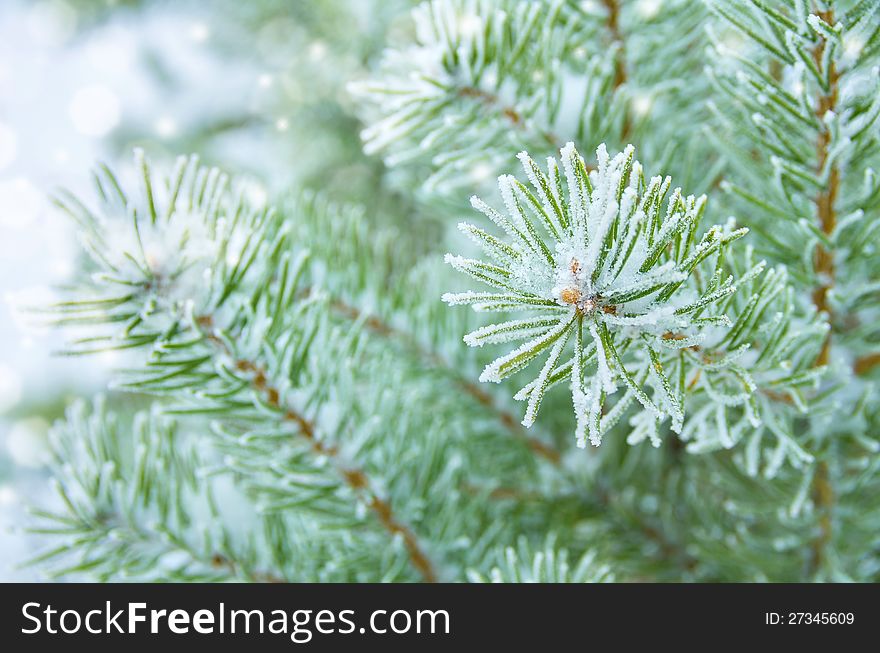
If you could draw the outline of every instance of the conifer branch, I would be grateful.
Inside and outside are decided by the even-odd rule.
[[[99,396],[90,412],[80,400],[67,409],[67,420],[53,427],[49,437],[56,475],[52,482],[61,506],[53,510],[33,509],[37,522],[28,531],[69,538],[65,544],[39,553],[29,564],[51,564],[46,570],[52,577],[88,573],[104,580],[116,580],[120,574],[139,580],[287,582],[283,572],[264,569],[265,560],[223,528],[210,479],[197,479],[195,473],[201,462],[189,434],[182,432],[178,425],[154,411],[137,413],[131,423],[122,424],[117,415],[106,411],[104,398]],[[206,512],[214,519],[208,528],[193,528],[195,513]]]
[[[402,542],[412,566],[426,582],[435,582],[439,577],[421,542],[363,468],[346,462],[343,452],[317,435],[315,422],[291,406],[287,398],[301,384],[310,347],[323,326],[323,298],[303,300],[299,286],[307,256],[290,252],[290,234],[274,211],[252,211],[229,193],[218,171],[206,171],[182,159],[170,181],[152,184],[148,164],[142,163],[148,210],[122,195],[124,205],[107,201],[98,213],[87,212],[82,219],[94,227],[95,241],[89,252],[105,271],[91,276],[77,299],[55,305],[63,323],[75,323],[87,314],[89,321],[111,327],[122,321],[128,326],[105,337],[80,340],[75,348],[81,354],[108,348],[147,348],[151,352],[141,368],[127,371],[122,387],[168,396],[187,395],[189,404],[169,407],[173,414],[217,414],[218,447],[235,438],[237,455],[258,465],[265,450],[256,444],[251,451],[225,427],[252,429],[249,442],[261,437],[260,422],[280,420],[294,427],[316,459],[310,464],[294,445],[281,473],[284,482],[277,490],[258,479],[245,480],[254,493],[267,493],[267,500],[280,506],[318,502],[332,484],[324,480],[303,486],[300,480],[290,489],[305,489],[299,497],[285,491],[286,479],[316,477],[327,460],[341,483],[362,498],[384,532]],[[169,233],[181,234],[181,246],[160,251],[151,240]],[[152,215],[164,215],[152,234],[144,223]],[[122,230],[123,245],[105,240],[113,232]],[[71,200],[65,206],[72,212],[89,210]],[[116,299],[117,285],[128,289],[128,294]],[[333,378],[345,365],[338,363],[328,378]],[[114,187],[119,187],[111,173],[106,172]],[[212,282],[205,288],[199,285],[207,277]],[[276,423],[271,431],[283,436]],[[349,507],[353,516],[358,512],[357,505]]]
[[[342,480],[354,491],[365,496],[369,507],[374,513],[382,526],[392,536],[400,536],[409,554],[412,564],[426,582],[437,582],[438,578],[434,565],[427,556],[413,531],[396,517],[389,502],[379,496],[368,476],[363,470],[343,462],[340,458],[338,449],[317,439],[313,423],[291,408],[281,404],[279,391],[268,379],[264,369],[252,361],[240,358],[235,360],[235,367],[242,372],[250,374],[254,389],[263,395],[267,404],[278,411],[284,420],[295,424],[316,455],[325,457],[332,461]],[[205,337],[226,355],[233,355],[226,346],[223,340],[212,332],[213,319],[209,314],[197,317],[196,323],[204,330]]]
[[[563,381],[570,382],[578,445],[600,444],[602,432],[614,425],[630,402],[637,401],[653,419],[640,436],[660,444],[653,422],[671,418],[672,430],[681,434],[684,422],[684,387],[674,387],[669,375],[673,369],[684,379],[687,358],[663,350],[684,351],[707,337],[693,317],[736,292],[736,283],[720,269],[719,251],[745,234],[747,230],[716,226],[696,239],[707,198],[683,197],[680,189],[673,190],[664,215],[661,209],[672,182],[656,176],[647,181],[631,147],[613,158],[600,145],[597,168],[591,172],[571,142],[560,151],[561,167],[553,157],[547,160],[547,174],[524,152],[518,155],[531,188],[509,175],[498,178],[507,216],[474,197],[471,204],[507,234],[507,242],[471,224],[461,223],[458,227],[481,247],[492,262],[447,255],[449,265],[494,288],[492,292],[445,293],[443,300],[451,305],[471,304],[476,311],[529,311],[540,315],[482,327],[463,337],[469,346],[523,341],[520,346],[486,366],[479,380],[498,382],[524,369],[536,358],[548,356],[537,378],[525,385],[514,397],[528,402],[523,426],[533,425],[546,390]],[[605,400],[614,394],[620,382],[628,389],[613,411],[605,408]],[[705,288],[700,280],[700,266],[713,279]],[[689,281],[696,299],[681,300]],[[728,324],[728,316],[711,317],[712,324]],[[700,365],[708,371],[718,363],[704,358]],[[745,276],[753,278],[764,268],[760,264]],[[731,338],[743,331],[745,322],[730,332]]]
[[[295,190],[278,212],[191,158],[180,158],[170,176],[155,175],[140,153],[121,179],[103,165],[93,175],[98,196],[86,202],[61,192],[58,205],[74,218],[85,255],[72,285],[47,312],[72,331],[71,356],[125,349],[124,368],[111,374],[112,411],[74,406],[49,435],[58,499],[53,510],[34,509],[35,533],[55,542],[34,560],[51,574],[162,581],[471,581],[513,582],[877,580],[880,474],[876,388],[880,335],[880,172],[880,1],[706,0],[708,12],[688,0],[580,2],[576,0],[423,0],[394,22],[387,49],[357,48],[338,80],[323,78],[345,130],[313,141],[329,158],[296,162],[316,181],[332,170],[335,182],[319,194]],[[383,157],[366,175],[350,155],[359,129],[365,154]],[[572,456],[556,447],[564,433],[602,449]],[[321,37],[328,56],[341,38],[351,54],[351,30],[329,28]],[[454,234],[446,218],[461,216],[463,188],[477,213]],[[632,139],[656,176],[646,175],[631,146],[610,155],[601,141],[621,147]],[[509,384],[522,415],[482,382]],[[499,177],[497,194],[487,187],[518,153],[522,170]],[[309,86],[299,61],[287,72],[298,87]],[[595,151],[585,161],[573,143]],[[330,193],[344,183],[343,204]]]
[[[836,204],[840,183],[840,171],[836,163],[831,163],[827,172],[827,183],[823,185],[814,200],[822,233],[829,237],[834,232],[837,223],[836,212]],[[833,285],[835,272],[834,254],[820,240],[816,245],[815,258],[815,269],[819,277],[819,285],[813,290],[813,300],[817,310],[828,315],[829,323],[833,323],[833,315],[827,299],[828,293]],[[828,61],[828,92],[820,95],[816,107],[816,117],[820,124],[824,124],[824,118],[828,112],[836,113],[839,90],[839,76],[835,60]],[[827,127],[823,127],[819,133],[816,147],[817,155],[817,177],[822,178],[828,163],[831,140],[831,133]],[[820,37],[820,43],[813,49],[813,60],[818,70],[822,68],[825,49],[829,46],[825,38]],[[828,362],[832,336],[829,330],[816,364],[825,366]],[[821,19],[830,25],[834,25],[833,9],[818,14]]]
[[[537,455],[555,465],[561,462],[561,454],[556,448],[540,439],[526,434],[523,428],[512,414],[497,405],[494,397],[474,383],[466,379],[446,360],[438,354],[427,350],[411,335],[389,325],[376,316],[363,316],[360,310],[341,300],[333,299],[330,304],[337,313],[353,321],[363,320],[368,329],[381,336],[405,342],[420,358],[441,369],[455,378],[457,384],[478,403],[490,410],[513,436],[524,440],[529,448]],[[308,295],[309,289],[304,290]]]

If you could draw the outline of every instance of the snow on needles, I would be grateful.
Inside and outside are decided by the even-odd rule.
[[[706,197],[683,196],[680,189],[670,191],[671,179],[657,176],[647,180],[631,146],[611,157],[603,143],[597,150],[597,165],[591,170],[570,142],[560,152],[560,159],[548,158],[544,170],[524,152],[518,156],[529,184],[507,174],[497,180],[505,211],[499,211],[475,196],[471,205],[504,233],[500,237],[466,222],[458,227],[484,251],[487,261],[447,254],[447,263],[497,291],[446,293],[442,299],[450,305],[469,304],[477,311],[528,311],[534,315],[481,327],[463,337],[468,346],[522,343],[486,366],[479,380],[496,383],[527,368],[538,358],[545,358],[537,376],[514,395],[527,403],[523,424],[528,427],[535,422],[545,390],[564,381],[570,382],[578,445],[600,444],[602,434],[633,399],[655,423],[670,418],[671,428],[680,434],[684,421],[684,388],[669,372],[685,365],[682,349],[698,350],[707,330],[718,330],[719,316],[710,313],[737,288],[732,277],[722,275],[719,251],[748,230],[714,225],[697,238]],[[621,392],[610,411],[605,401]]]
[[[170,176],[155,178],[141,151],[135,150],[135,172],[140,179],[138,192],[127,193],[115,175],[105,166],[98,166],[94,176],[98,198],[97,207],[93,209],[69,193],[61,192],[56,202],[79,224],[81,241],[93,264],[93,271],[84,284],[82,299],[55,307],[69,319],[113,315],[113,321],[127,322],[126,338],[135,336],[139,329],[164,329],[172,325],[152,323],[166,315],[181,317],[188,313],[210,309],[216,314],[225,297],[216,290],[246,274],[260,247],[273,238],[269,211],[249,207],[243,193],[230,190],[228,177],[217,169],[200,167],[197,157],[180,157]]]

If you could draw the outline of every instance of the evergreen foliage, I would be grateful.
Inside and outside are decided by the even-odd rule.
[[[78,283],[49,312],[73,334],[70,355],[117,349],[130,353],[108,397],[74,406],[53,431],[59,510],[35,509],[35,527],[51,544],[35,561],[56,575],[172,580],[599,582],[612,580],[787,581],[880,579],[880,421],[876,392],[880,345],[880,166],[880,3],[875,0],[685,1],[428,0],[413,8],[410,33],[399,33],[369,74],[349,84],[367,152],[383,157],[382,188],[357,207],[307,189],[293,189],[270,208],[254,206],[227,176],[189,156],[165,174],[138,154],[130,180],[98,167],[94,202],[61,193],[57,204],[75,219],[87,259]],[[499,173],[497,194],[485,182]],[[511,175],[518,151],[522,174]]]

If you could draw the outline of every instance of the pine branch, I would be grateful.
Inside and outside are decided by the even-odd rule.
[[[498,404],[498,399],[468,379],[467,372],[472,366],[467,358],[452,360],[441,352],[446,342],[458,338],[458,321],[448,321],[448,312],[442,311],[427,318],[412,319],[412,315],[422,316],[434,303],[434,294],[426,288],[426,282],[442,284],[437,275],[445,271],[441,262],[421,251],[422,242],[401,244],[401,234],[394,230],[378,228],[367,220],[361,207],[334,204],[321,195],[307,193],[292,198],[284,210],[298,217],[296,239],[323,261],[356,261],[354,266],[332,266],[328,269],[330,290],[328,301],[334,313],[355,324],[359,324],[394,346],[402,345],[423,364],[442,372],[478,404],[487,409],[512,436],[526,443],[535,454],[557,466],[561,459],[560,451],[544,439],[529,435],[511,413]],[[370,312],[363,311],[356,304],[366,296],[374,306]],[[305,299],[317,290],[313,288],[304,288],[300,296]]]
[[[730,105],[716,114],[727,131],[719,145],[727,150],[741,184],[725,186],[753,210],[755,231],[764,239],[763,252],[788,266],[795,287],[811,298],[812,307],[826,329],[817,350],[808,349],[789,378],[796,381],[786,392],[759,383],[761,394],[779,406],[763,420],[786,438],[795,437],[815,452],[817,461],[802,459],[803,477],[793,485],[792,515],[802,515],[802,533],[791,547],[806,563],[801,571],[811,578],[845,577],[857,567],[859,554],[840,538],[850,507],[861,491],[851,456],[853,451],[877,450],[870,437],[876,417],[866,406],[865,399],[872,391],[864,375],[871,371],[876,329],[866,325],[876,321],[875,266],[862,243],[875,229],[877,131],[873,130],[878,116],[876,54],[868,44],[878,33],[875,3],[801,3],[776,7],[764,2],[735,3],[711,2],[714,12],[747,38],[752,49],[728,48],[721,38],[714,38],[721,59],[712,71],[718,89],[730,98]],[[799,381],[812,378],[810,393]],[[839,365],[839,360],[853,360],[852,365]]]
[[[380,497],[366,473],[361,469],[349,465],[340,460],[338,448],[326,445],[316,438],[314,424],[292,409],[280,404],[280,391],[268,382],[265,370],[252,361],[239,358],[234,363],[237,369],[250,375],[253,387],[264,396],[267,404],[280,412],[282,419],[296,425],[302,437],[306,439],[316,455],[325,457],[332,461],[340,476],[348,486],[356,492],[366,496],[367,504],[390,536],[401,536],[413,564],[426,582],[437,582],[438,578],[434,565],[426,555],[413,531],[396,517],[389,502]],[[226,355],[232,356],[233,352],[229,351],[222,339],[212,332],[214,320],[210,315],[202,315],[196,319],[196,323],[203,329],[207,339]]]
[[[671,382],[670,370],[683,379],[687,358],[668,352],[686,349],[706,337],[699,314],[737,291],[732,275],[723,281],[719,252],[746,231],[714,226],[698,241],[696,237],[706,198],[683,197],[677,188],[668,200],[664,219],[661,209],[672,181],[655,176],[646,182],[640,163],[633,160],[632,146],[612,159],[600,145],[597,170],[588,173],[585,162],[570,143],[561,151],[562,167],[550,157],[546,173],[524,152],[519,157],[532,188],[507,175],[498,179],[507,212],[505,216],[475,197],[471,204],[506,233],[506,241],[464,222],[458,228],[482,248],[492,262],[447,255],[448,264],[495,289],[489,292],[446,293],[443,298],[449,305],[470,304],[477,311],[529,311],[537,316],[482,327],[464,336],[466,344],[475,347],[521,341],[521,346],[487,364],[479,380],[498,382],[526,368],[536,357],[548,356],[537,378],[524,386],[514,397],[528,402],[523,426],[533,425],[546,389],[570,379],[578,445],[584,447],[587,436],[595,446],[635,399],[656,422],[670,417],[673,430],[680,433],[684,423],[684,388]],[[729,334],[729,350],[735,349],[749,322],[753,305]],[[627,389],[614,410],[605,412],[605,400],[614,394],[620,381]],[[639,435],[630,434],[632,443],[648,436],[655,445],[660,443],[652,420]],[[729,317],[717,315],[707,321],[714,325],[728,323]],[[705,271],[713,281],[703,286],[700,269],[708,261]],[[689,286],[697,299],[679,300]],[[763,267],[758,265],[745,278],[757,277]],[[716,361],[707,361],[703,368],[720,367]],[[666,336],[681,331],[679,340]]]
[[[98,398],[90,414],[80,401],[67,410],[67,421],[55,426],[49,438],[55,466],[54,486],[60,499],[60,507],[52,511],[33,509],[37,522],[28,530],[65,539],[62,545],[37,554],[30,564],[51,565],[48,570],[52,576],[89,573],[106,581],[123,575],[131,579],[154,580],[285,582],[285,578],[274,571],[263,571],[261,557],[220,525],[223,520],[215,500],[210,479],[195,479],[203,461],[196,455],[192,440],[171,421],[154,411],[138,413],[132,423],[124,426],[114,414],[105,411],[103,398]],[[194,513],[205,511],[212,519],[210,527],[195,526]]]
[[[458,90],[459,97],[474,99],[489,110],[497,113],[509,122],[512,127],[519,130],[527,131],[534,129],[537,140],[544,140],[552,149],[557,149],[564,144],[562,140],[552,132],[538,128],[532,128],[517,109],[513,106],[504,104],[498,95],[477,87],[465,85]]]
[[[538,438],[527,435],[522,427],[513,415],[498,406],[493,396],[465,378],[451,364],[438,354],[427,350],[411,335],[389,325],[376,316],[363,316],[360,310],[340,300],[333,300],[330,305],[341,315],[355,322],[362,321],[372,331],[380,336],[404,342],[423,360],[453,376],[460,387],[477,402],[495,414],[501,423],[513,436],[524,440],[534,453],[555,465],[560,465],[561,455],[556,448]],[[306,295],[310,292],[306,288]]]
[[[821,189],[814,200],[822,233],[830,237],[835,230],[837,219],[835,207],[840,186],[840,172],[836,163],[832,163],[827,171],[828,181]],[[833,322],[833,314],[827,300],[827,295],[834,282],[834,254],[826,249],[825,245],[820,241],[816,243],[815,262],[815,269],[820,279],[820,284],[813,292],[813,300],[818,312],[826,312],[829,317],[829,322]],[[837,104],[839,92],[839,77],[836,65],[833,59],[828,63],[828,92],[819,96],[816,107],[816,116],[821,125],[825,116],[828,112],[836,113],[838,109]],[[816,146],[817,156],[817,176],[823,176],[829,159],[829,150],[831,143],[831,133],[826,126],[820,131]],[[813,59],[817,69],[821,69],[826,48],[830,47],[825,39],[821,37],[820,43],[813,49]],[[831,344],[831,332],[830,329],[816,364],[823,365],[828,363]],[[818,13],[821,20],[830,25],[835,24],[833,10]]]
[[[152,183],[149,165],[141,163],[145,192],[130,201],[120,189],[121,206],[115,202],[105,203],[96,215],[77,203],[69,211],[83,214],[83,225],[96,235],[89,252],[102,273],[92,275],[78,298],[55,305],[65,323],[83,318],[113,329],[109,335],[79,341],[76,350],[83,353],[109,348],[142,348],[151,353],[141,367],[123,372],[123,388],[175,398],[178,403],[165,412],[193,415],[214,415],[219,448],[233,452],[226,467],[239,470],[251,464],[281,478],[275,487],[260,472],[242,476],[244,485],[257,496],[265,496],[269,506],[297,505],[304,511],[312,507],[317,515],[331,507],[341,516],[358,513],[358,505],[366,505],[383,532],[402,543],[412,566],[425,581],[437,581],[437,573],[419,540],[362,466],[347,463],[342,451],[318,436],[316,422],[291,406],[290,393],[305,390],[302,378],[311,368],[322,376],[306,394],[305,405],[321,406],[330,380],[336,381],[358,341],[356,330],[346,329],[355,340],[347,342],[327,327],[324,298],[302,300],[301,286],[307,257],[290,252],[290,232],[279,215],[270,211],[253,212],[230,197],[216,172],[208,173],[183,161],[168,183]],[[265,429],[280,437],[299,434],[314,458],[310,464],[290,442],[281,467],[262,458],[273,454],[260,443]],[[342,507],[342,497],[327,497],[327,490],[337,484],[322,478],[324,461],[329,461],[339,482],[365,501]],[[155,238],[167,238],[167,233],[183,233],[181,247],[156,253],[147,228],[156,228]],[[127,227],[135,233],[133,239],[125,232],[123,245],[107,243],[105,235]],[[129,290],[119,299],[114,294],[117,284]],[[191,250],[192,233],[205,234]],[[316,360],[316,354],[330,357],[323,365]],[[117,222],[120,214],[131,216],[130,222]],[[210,282],[190,285],[190,277]],[[322,334],[321,345],[311,346],[318,334]],[[356,448],[365,445],[352,433]],[[302,488],[299,497],[288,489]],[[346,399],[354,406],[358,395]],[[232,433],[242,427],[246,435]],[[104,229],[91,228],[105,222]],[[387,562],[399,566],[392,556]],[[294,429],[279,429],[280,423]]]
[[[408,166],[402,170],[413,173],[420,166],[431,174],[414,176],[412,181],[434,192],[467,181],[468,175],[491,177],[499,159],[511,148],[554,151],[565,142],[558,128],[571,129],[572,116],[560,117],[570,109],[570,100],[563,106],[570,69],[584,69],[585,47],[594,31],[580,10],[560,0],[538,0],[526,3],[515,0],[486,0],[476,3],[465,0],[426,0],[411,11],[417,32],[415,41],[386,51],[380,64],[380,76],[349,85],[349,90],[357,97],[366,126],[362,133],[367,153],[382,153],[389,167]],[[604,93],[604,75],[597,57],[590,75],[596,79],[591,86]],[[594,113],[596,98],[586,97],[576,100]]]
[[[103,166],[96,172],[97,209],[63,193],[58,204],[75,219],[86,256],[76,283],[50,311],[74,333],[69,355],[124,349],[126,369],[113,371],[113,387],[137,394],[113,398],[116,413],[72,411],[52,433],[59,508],[35,511],[36,531],[56,542],[36,559],[53,574],[162,581],[404,581],[599,582],[615,579],[717,581],[877,580],[880,525],[880,413],[875,402],[880,335],[880,174],[880,1],[707,0],[717,23],[689,0],[626,3],[621,0],[425,0],[389,32],[404,38],[378,54],[372,39],[365,50],[322,11],[322,40],[345,40],[346,76],[376,53],[380,66],[349,86],[355,102],[331,101],[339,115],[357,110],[367,154],[381,154],[384,172],[358,209],[299,193],[279,212],[254,206],[219,173],[182,158],[170,178],[157,177],[139,154],[131,187]],[[445,266],[436,248],[452,234],[444,217],[459,211],[462,186],[487,197],[489,183],[521,150],[522,175],[500,177],[497,202],[471,200],[481,223],[458,225],[470,242],[453,244]],[[316,160],[296,162],[319,184],[328,172],[349,191],[357,186],[349,140]],[[619,147],[637,141],[642,160],[695,192],[687,196],[666,177],[647,177],[630,146],[614,157],[599,147],[596,161],[586,162],[568,140],[593,150],[603,140]],[[510,393],[525,406],[521,422],[483,382],[518,383]],[[573,431],[577,442],[603,445],[564,462],[555,437]],[[713,226],[704,212],[708,189],[716,215],[736,216],[753,232],[746,245],[734,217]],[[444,295],[461,277],[469,275],[480,287]]]

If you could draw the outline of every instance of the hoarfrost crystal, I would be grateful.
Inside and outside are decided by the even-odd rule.
[[[503,240],[471,224],[461,223],[460,229],[481,247],[491,262],[447,255],[446,261],[455,268],[501,291],[449,293],[442,298],[450,305],[471,304],[476,311],[528,310],[538,315],[481,327],[463,338],[471,346],[521,341],[521,345],[487,365],[479,380],[496,383],[520,371],[545,354],[546,359],[537,377],[517,392],[514,398],[528,402],[523,425],[533,425],[546,389],[558,383],[570,380],[578,444],[583,447],[587,439],[597,446],[610,423],[634,398],[656,422],[669,417],[673,431],[680,433],[684,422],[684,393],[668,378],[667,367],[685,365],[679,351],[686,347],[698,349],[706,328],[717,329],[718,315],[707,320],[703,313],[735,291],[734,278],[722,276],[717,254],[726,244],[745,234],[747,229],[713,226],[698,241],[696,235],[705,205],[705,197],[683,196],[679,188],[670,193],[671,179],[657,176],[646,180],[631,146],[611,158],[603,144],[597,150],[597,168],[592,172],[570,142],[560,152],[560,163],[549,157],[545,173],[524,151],[519,155],[529,186],[507,174],[498,179],[505,210],[503,214],[476,197],[471,203],[507,235]],[[623,386],[617,412],[605,410],[605,402]],[[704,275],[695,271],[715,261],[715,268]]]

